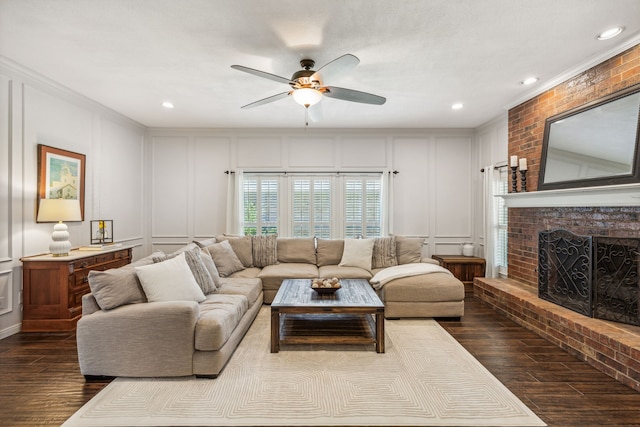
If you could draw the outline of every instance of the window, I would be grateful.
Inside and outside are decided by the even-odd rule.
[[[381,235],[382,215],[382,188],[380,179],[362,178],[347,178],[344,185],[345,203],[344,215],[345,221],[344,236],[352,238],[361,237],[375,237]]]
[[[292,234],[293,237],[302,237],[315,236],[321,238],[331,238],[331,183],[330,179],[324,178],[293,178],[292,189],[292,221],[293,225]]]
[[[358,175],[344,174],[339,175],[329,174],[313,175],[285,174],[253,174],[245,173],[242,190],[244,228],[244,234],[251,235],[278,234],[283,236],[328,238],[357,237],[375,237],[383,234],[383,175],[379,173]]]
[[[508,222],[508,210],[505,206],[505,202],[503,198],[499,197],[495,197],[497,221],[496,232],[495,259],[499,274],[506,276],[508,264],[507,262]],[[500,168],[499,178],[495,183],[495,195],[508,194],[508,174],[509,176],[508,168]]]
[[[278,215],[279,209],[278,186],[278,180],[271,178],[254,177],[244,179],[243,197],[244,207],[244,235],[269,235],[278,233]]]

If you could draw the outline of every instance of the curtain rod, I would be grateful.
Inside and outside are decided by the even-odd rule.
[[[506,168],[509,166],[505,164],[506,165],[494,166],[494,170],[505,168]],[[482,172],[486,171],[485,170],[485,168],[483,168],[479,171]]]
[[[338,174],[336,175],[345,174],[382,174],[385,172],[377,170],[379,171],[313,171],[294,171],[290,172],[284,171],[245,171],[244,174],[275,174],[292,175],[296,174],[300,175],[319,174]],[[223,172],[228,175],[229,174],[235,174],[235,171],[227,170]],[[399,174],[399,171],[396,170],[388,172],[395,175]]]

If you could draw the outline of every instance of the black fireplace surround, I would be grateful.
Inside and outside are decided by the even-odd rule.
[[[639,308],[639,283],[640,239],[584,236],[566,230],[539,231],[538,293],[541,298],[587,316],[634,325],[640,325]]]

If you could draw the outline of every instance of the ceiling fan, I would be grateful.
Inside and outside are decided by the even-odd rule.
[[[291,96],[299,104],[305,107],[308,111],[313,112],[308,108],[321,101],[323,96],[348,101],[368,104],[381,105],[386,102],[386,98],[365,92],[332,86],[323,86],[324,82],[329,81],[350,71],[360,62],[358,58],[351,54],[345,54],[328,63],[316,71],[312,69],[315,64],[315,60],[307,59],[300,60],[300,64],[303,69],[294,73],[290,79],[240,65],[231,65],[234,69],[289,85],[292,89],[242,106],[241,108],[251,108],[270,103]]]

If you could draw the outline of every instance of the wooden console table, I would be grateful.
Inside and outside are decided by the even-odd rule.
[[[46,332],[69,331],[75,330],[76,324],[81,316],[83,295],[89,293],[88,274],[91,270],[104,270],[120,267],[130,263],[132,256],[132,247],[120,246],[116,248],[97,251],[86,251],[72,250],[68,256],[56,257],[49,254],[22,258],[23,268],[23,309],[22,332]]]
[[[432,255],[432,258],[439,261],[442,266],[452,272],[454,276],[464,283],[465,287],[465,294],[473,294],[473,281],[474,277],[484,277],[486,262],[484,258],[455,255]]]

